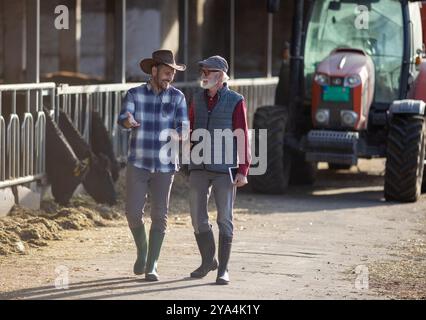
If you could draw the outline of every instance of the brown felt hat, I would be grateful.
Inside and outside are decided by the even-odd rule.
[[[173,52],[169,50],[159,50],[152,53],[152,58],[143,59],[140,63],[140,68],[141,66],[142,71],[148,74],[151,74],[153,65],[157,65],[160,64],[164,64],[178,71],[185,71],[186,69],[186,65],[182,64],[177,64],[174,57]]]

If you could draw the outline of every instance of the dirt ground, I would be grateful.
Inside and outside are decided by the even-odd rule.
[[[294,187],[285,195],[258,195],[246,190],[239,192],[235,209],[235,236],[230,265],[231,285],[218,287],[214,285],[215,273],[210,273],[205,279],[193,280],[188,277],[190,272],[198,266],[199,259],[190,221],[185,177],[178,176],[174,185],[170,208],[169,225],[159,263],[160,283],[149,283],[131,273],[136,252],[123,213],[123,202],[111,210],[76,199],[71,208],[57,208],[50,206],[50,215],[45,220],[60,227],[49,226],[39,217],[16,216],[1,220],[3,226],[0,230],[12,232],[20,237],[9,241],[8,251],[0,255],[0,299],[213,299],[426,299],[426,196],[411,204],[386,203],[383,198],[383,160],[362,161],[359,166],[348,171],[330,172],[322,166],[315,187]],[[4,228],[6,220],[22,218],[21,226],[37,222],[46,225],[39,232],[41,245],[34,244],[15,229]],[[71,209],[89,224],[79,228],[71,228],[62,220]],[[211,216],[214,223],[215,205],[211,202]],[[17,242],[21,242],[25,250],[15,250]],[[217,226],[213,227],[217,238]],[[6,236],[0,235],[0,241]]]

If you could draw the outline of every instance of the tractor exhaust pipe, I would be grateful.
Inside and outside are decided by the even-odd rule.
[[[290,67],[290,87],[291,97],[292,95],[297,102],[300,98],[300,73],[302,69],[302,64],[303,60],[302,53],[302,41],[303,27],[304,5],[304,0],[294,0],[294,16],[292,28],[291,50]]]
[[[301,74],[303,66],[302,45],[304,7],[304,0],[294,0],[294,15],[292,29],[291,49],[290,66],[290,75],[289,79],[290,83],[289,98],[289,119],[294,119],[289,121],[289,131],[294,132],[297,130],[297,124],[292,120],[298,119],[298,114],[302,108],[298,107],[301,101]]]

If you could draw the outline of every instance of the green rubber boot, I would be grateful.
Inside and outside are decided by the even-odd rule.
[[[147,244],[147,237],[144,224],[140,227],[130,229],[132,233],[137,249],[137,259],[134,265],[134,274],[136,275],[140,275],[144,274],[147,258],[148,245]]]
[[[150,231],[148,256],[145,273],[145,279],[148,281],[159,281],[159,276],[157,272],[157,262],[159,258],[160,253],[165,234],[151,229]]]

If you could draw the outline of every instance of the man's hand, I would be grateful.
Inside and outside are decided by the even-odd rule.
[[[245,186],[248,182],[247,177],[240,173],[237,173],[235,178],[235,182],[234,185],[238,188]]]
[[[128,129],[136,128],[140,127],[140,124],[134,119],[133,115],[129,112],[127,112],[127,120],[126,118],[123,122],[123,126],[127,128]]]

